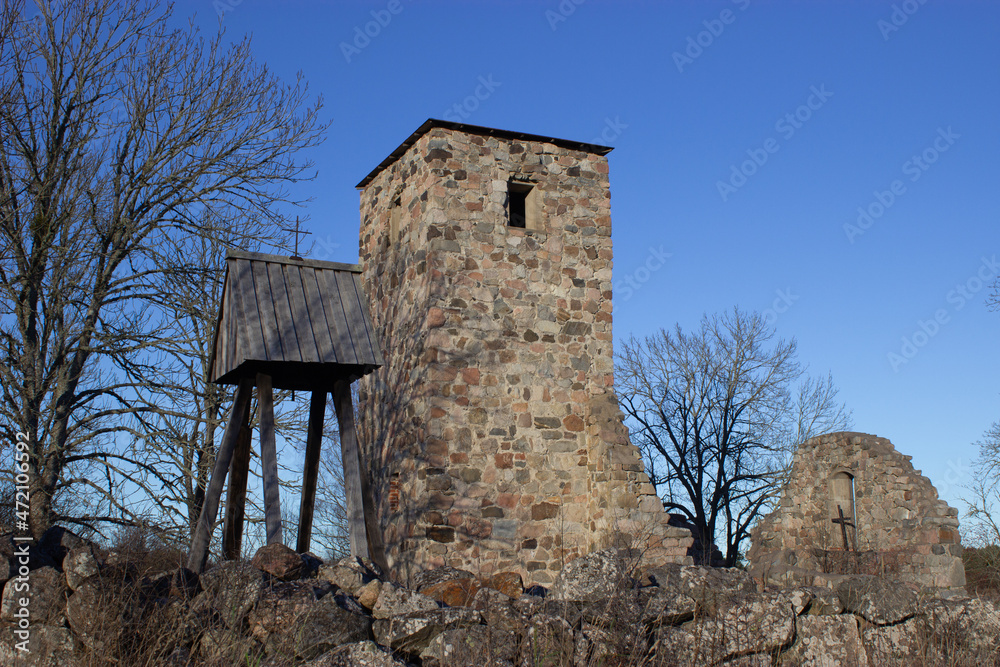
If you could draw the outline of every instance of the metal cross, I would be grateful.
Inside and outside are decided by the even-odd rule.
[[[298,255],[299,235],[310,235],[311,232],[299,230],[299,218],[297,215],[295,226],[294,228],[281,228],[281,230],[290,232],[294,234],[294,253],[291,259],[298,260],[304,259]]]
[[[845,518],[841,505],[837,505],[839,517],[831,520],[834,524],[840,524],[845,551],[854,550],[849,547],[847,530],[847,526],[856,527],[850,519]]]

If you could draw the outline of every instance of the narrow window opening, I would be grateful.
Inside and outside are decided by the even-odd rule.
[[[853,476],[845,472],[838,472],[830,479],[830,517],[834,524],[834,543],[842,542],[844,532],[839,525],[841,521],[841,512],[845,523],[843,525],[849,538],[847,547],[852,547],[852,542],[856,544],[856,529],[855,484]]]
[[[524,183],[512,181],[508,183],[508,206],[509,226],[519,228],[528,228],[528,197],[532,190],[532,186],[528,183]]]
[[[402,199],[397,197],[394,201],[390,210],[390,218],[389,231],[390,243],[395,244],[398,242],[400,234],[401,200]]]

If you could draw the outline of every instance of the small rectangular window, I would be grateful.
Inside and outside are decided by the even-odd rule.
[[[393,203],[390,212],[389,237],[392,244],[398,243],[400,232],[401,202],[401,198],[397,198]]]
[[[528,197],[532,190],[532,185],[525,183],[510,181],[508,184],[508,212],[509,226],[519,228],[527,228],[528,204]]]

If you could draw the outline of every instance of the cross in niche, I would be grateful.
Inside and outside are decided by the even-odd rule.
[[[837,505],[839,517],[831,520],[834,524],[840,524],[845,551],[849,551],[854,550],[849,545],[848,539],[847,526],[855,527],[854,523],[849,519],[845,518],[841,505]]]
[[[290,232],[294,234],[294,253],[291,259],[298,260],[304,259],[298,255],[299,235],[311,235],[311,232],[300,230],[299,222],[299,218],[297,215],[295,226],[294,228],[281,228],[282,231]]]

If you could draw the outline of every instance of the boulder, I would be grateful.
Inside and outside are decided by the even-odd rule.
[[[448,606],[467,606],[471,601],[480,587],[479,583],[473,579],[450,579],[427,586],[420,590],[422,594]]]
[[[756,593],[757,586],[749,574],[736,568],[712,568],[700,566],[682,567],[680,574],[682,591],[695,600],[701,610],[709,614],[714,614],[720,608],[728,607]]]
[[[915,592],[902,582],[871,576],[859,575],[843,579],[835,589],[838,597],[845,611],[859,615],[869,622],[879,625],[885,625],[897,623],[916,614],[918,605],[918,598]]]
[[[720,661],[742,655],[760,653],[771,653],[790,644],[795,634],[795,617],[790,598],[780,593],[763,593],[750,596],[729,606],[717,610],[717,615],[706,618],[698,618],[679,627],[661,627],[656,634],[656,645],[663,653],[657,657],[675,658],[684,661]]]
[[[842,665],[850,665],[854,667],[866,667],[868,663],[856,617],[852,615],[828,616],[815,616],[805,615],[798,618],[796,622],[796,636],[794,644],[780,656],[782,667],[838,667]]]
[[[844,609],[842,602],[836,592],[828,588],[820,587],[809,587],[807,590],[812,594],[812,598],[805,612],[810,615],[837,615],[842,613]]]
[[[299,578],[304,569],[304,564],[301,556],[292,549],[281,543],[274,543],[262,547],[257,551],[251,561],[252,566],[281,581],[293,581]]]
[[[411,589],[418,592],[422,592],[427,588],[443,582],[455,580],[477,580],[476,576],[471,572],[448,566],[421,571],[414,576],[410,586]]]
[[[419,654],[422,667],[449,667],[455,665],[474,665],[513,664],[517,656],[517,644],[509,642],[509,637],[498,633],[487,625],[470,625],[446,630],[435,636]]]
[[[38,543],[39,549],[47,554],[50,560],[57,566],[62,563],[69,551],[82,547],[92,545],[92,543],[69,530],[61,526],[55,525],[45,531]]]
[[[62,567],[69,588],[74,591],[86,579],[98,573],[100,567],[96,550],[92,545],[86,545],[69,550],[62,562]]]
[[[863,624],[862,631],[862,639],[869,665],[922,665],[927,652],[927,643],[925,639],[927,628],[925,620],[919,617],[912,617],[898,624],[884,626]],[[932,661],[927,664],[936,664]]]
[[[144,587],[149,595],[154,598],[176,598],[185,599],[194,598],[201,590],[199,576],[193,571],[183,567],[155,574],[148,578]]]
[[[26,578],[15,577],[6,583],[0,603],[0,621],[15,621],[15,614],[21,609],[20,600],[28,599],[28,609],[32,623],[60,625],[67,598],[68,592],[64,576],[53,567],[44,567],[30,572]]]
[[[384,619],[414,612],[438,610],[439,606],[436,601],[422,594],[413,592],[398,585],[386,582],[382,585],[376,602],[372,609],[372,616],[377,619]]]
[[[367,615],[359,614],[350,606],[349,599],[342,594],[326,594],[317,601],[298,599],[294,595],[277,601],[266,595],[251,614],[251,628],[255,637],[262,640],[269,656],[287,659],[310,659],[321,655],[339,646],[370,639],[372,620]]]
[[[371,641],[363,641],[344,645],[330,651],[304,664],[304,667],[406,667],[406,663],[395,658],[388,652]]]
[[[932,632],[931,639],[936,648],[944,654],[958,653],[968,660],[986,664],[1000,656],[1000,607],[984,599],[974,598],[963,599],[934,599],[922,605],[920,612],[925,614]]]
[[[217,610],[225,626],[231,630],[238,632],[243,630],[246,617],[262,596],[265,586],[265,573],[244,562],[234,561],[227,561],[216,566],[201,575],[200,581],[203,591],[195,600],[195,607]]]
[[[520,574],[516,572],[502,572],[493,575],[481,581],[481,587],[497,590],[503,593],[513,599],[519,598],[524,591],[522,578]]]
[[[378,643],[394,650],[413,655],[419,655],[438,634],[452,629],[483,624],[483,618],[478,611],[465,608],[445,608],[428,611],[419,611],[375,620],[372,627],[375,638]]]
[[[668,589],[657,589],[648,599],[643,609],[641,621],[645,625],[650,625],[655,627],[667,625],[675,625],[692,619],[698,605],[693,598],[687,594]]]
[[[384,583],[379,580],[374,580],[367,583],[355,593],[357,601],[366,609],[371,610],[375,605]]]
[[[611,597],[621,590],[634,587],[634,582],[630,576],[631,562],[627,554],[615,549],[606,549],[579,557],[564,566],[553,585],[548,598],[558,600],[590,602]]]
[[[364,586],[372,581],[381,579],[378,569],[367,561],[354,557],[346,557],[335,563],[319,567],[317,577],[331,583],[350,595],[354,595]]]
[[[4,628],[2,632],[3,639],[0,643],[0,665],[16,665],[20,667],[76,667],[80,664],[75,657],[77,642],[70,630],[61,626],[38,624],[32,624],[26,640],[14,635],[14,627]],[[18,650],[18,643],[26,641],[23,645],[26,651]]]
[[[529,620],[526,631],[522,636],[519,648],[520,663],[539,667],[561,667],[572,663],[575,651],[575,639],[572,626],[563,618],[550,614],[536,614]]]
[[[226,627],[216,627],[205,630],[201,635],[197,644],[197,649],[199,656],[203,662],[212,665],[232,664],[244,656],[250,657],[255,654],[263,654],[262,650],[255,640],[236,633]]]
[[[89,578],[79,585],[69,598],[66,607],[66,618],[76,637],[93,652],[101,652],[117,644],[126,631],[124,625],[135,615],[138,602],[137,596],[130,594],[117,580],[109,579],[99,574]]]

